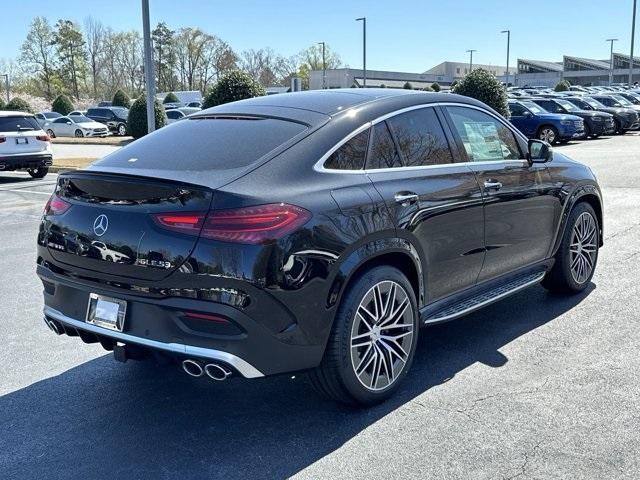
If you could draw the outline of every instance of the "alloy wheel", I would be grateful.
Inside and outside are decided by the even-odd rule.
[[[597,256],[597,226],[596,221],[590,212],[583,212],[576,220],[572,231],[569,251],[570,253],[570,264],[571,274],[575,282],[579,284],[583,284],[589,279],[594,269]]]
[[[556,135],[553,129],[549,128],[545,128],[540,131],[539,139],[545,141],[550,144],[554,143],[556,139]]]
[[[412,304],[406,291],[401,285],[393,281],[386,280],[376,284],[365,294],[357,309],[351,331],[350,347],[352,368],[360,383],[370,391],[382,391],[393,384],[404,369],[410,356],[414,333],[414,314]]]

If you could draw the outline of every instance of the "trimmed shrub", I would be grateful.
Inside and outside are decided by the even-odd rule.
[[[132,104],[129,112],[127,124],[127,133],[137,139],[145,136],[148,132],[148,128],[146,106],[146,95],[144,94],[137,99]],[[166,123],[166,118],[163,106],[157,100],[154,102],[155,122],[156,129],[163,127]]]
[[[434,82],[431,86],[431,90],[435,91],[436,92],[440,92],[441,90],[441,89],[440,85],[436,82]]]
[[[223,75],[204,98],[202,108],[204,109],[223,104],[235,101],[266,95],[266,91],[255,79],[245,72],[236,70]]]
[[[112,106],[116,106],[120,107],[129,108],[131,107],[131,101],[128,95],[123,91],[119,89],[115,93],[112,102]]]
[[[409,90],[413,89],[413,87],[411,83],[407,81],[403,86],[403,89],[409,89]]]
[[[383,84],[385,83],[381,84],[379,88],[387,88],[385,84]]]
[[[434,91],[431,86],[426,86],[421,89],[421,90],[427,92],[432,92]]]
[[[69,97],[61,93],[53,102],[51,108],[53,112],[56,112],[64,116],[68,115],[70,112],[74,110],[74,106],[71,101]]]
[[[179,99],[178,98],[173,92],[169,92],[165,97],[163,101],[163,104],[172,103],[179,103]]]
[[[561,81],[557,83],[554,89],[557,93],[558,92],[568,91],[571,84],[566,80],[561,80]]]
[[[454,93],[474,98],[488,105],[506,118],[509,118],[509,112],[506,91],[502,85],[493,74],[486,70],[481,68],[477,68],[468,74],[459,82],[455,86],[452,90]]]
[[[33,110],[30,104],[21,98],[17,97],[13,97],[5,106],[4,109],[11,111],[20,111],[24,112],[33,113]]]

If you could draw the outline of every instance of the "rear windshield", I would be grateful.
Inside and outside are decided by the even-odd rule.
[[[11,116],[9,117],[0,117],[0,132],[16,132],[20,130],[39,130],[40,127],[34,117],[30,116]]]
[[[254,117],[250,118],[222,118],[191,118],[175,123],[137,141],[94,164],[103,167],[127,167],[135,169],[175,170],[203,171],[235,169],[248,166],[279,146],[285,143],[306,129],[305,125],[289,121]]]

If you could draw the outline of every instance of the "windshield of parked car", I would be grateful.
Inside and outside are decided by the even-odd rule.
[[[34,130],[41,129],[35,118],[31,116],[15,115],[17,116],[0,117],[0,132],[16,132],[22,130]]]
[[[612,95],[611,97],[617,101],[617,102],[623,106],[632,106],[633,104],[629,101],[623,97],[618,95]]]
[[[606,108],[606,106],[600,102],[595,99],[588,97],[584,97],[582,100],[593,108],[596,109]]]
[[[91,123],[94,121],[88,118],[83,115],[74,115],[72,119],[74,122],[79,124],[82,123]]]
[[[572,103],[566,100],[556,100],[557,103],[562,106],[565,110],[570,111],[577,111],[580,109]]]
[[[129,112],[129,110],[123,107],[112,107],[111,110],[117,115],[121,117],[127,117]]]
[[[52,119],[61,117],[62,115],[56,112],[45,112],[47,113],[43,113],[44,117],[48,119]]]
[[[548,111],[541,107],[537,104],[533,102],[522,102],[523,107],[524,106],[534,114],[538,114],[549,113]]]

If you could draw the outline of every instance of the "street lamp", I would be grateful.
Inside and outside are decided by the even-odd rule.
[[[155,83],[154,68],[152,54],[149,14],[149,0],[142,0],[143,39],[144,51],[144,69],[146,88],[146,101],[147,119],[148,133],[155,131]]]
[[[635,33],[636,11],[636,6],[637,0],[633,0],[633,5],[632,28],[631,37],[630,56],[629,77],[628,84],[631,88],[633,81],[634,54],[634,41]]]
[[[510,30],[504,30],[500,32],[502,33],[506,33],[507,35],[507,44],[506,71],[506,81],[505,83],[507,88],[509,85],[509,73],[510,75],[509,68],[510,46]]]
[[[613,73],[614,69],[613,60],[613,46],[614,42],[619,40],[616,38],[612,38],[605,41],[610,42],[611,47],[610,54],[610,62],[609,81],[609,85],[610,87],[613,82]]]
[[[0,76],[5,77],[6,94],[7,102],[8,103],[10,102],[10,98],[9,81],[9,75],[7,74],[0,74]]]
[[[366,17],[361,17],[356,19],[356,21],[362,21],[363,23],[363,87],[366,88]]]
[[[477,51],[478,50],[472,49],[465,51],[470,54],[469,71],[469,73],[471,73],[473,66],[473,53]]]
[[[322,66],[323,70],[322,85],[322,89],[326,89],[326,63],[325,50],[326,46],[324,41],[322,42],[318,42],[318,45],[322,45]]]

